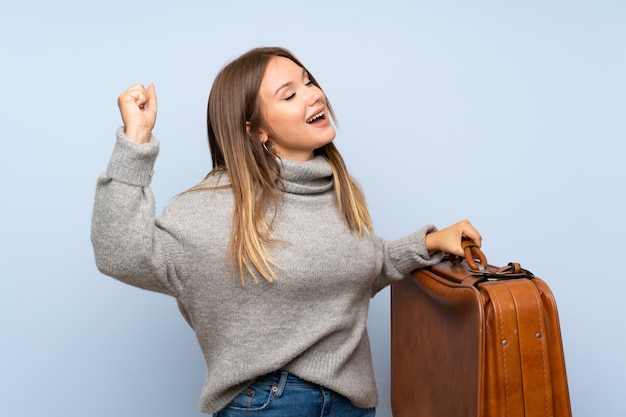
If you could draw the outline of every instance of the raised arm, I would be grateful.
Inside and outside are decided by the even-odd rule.
[[[124,124],[117,132],[116,143],[106,170],[98,179],[93,212],[91,234],[96,263],[101,272],[134,286],[173,295],[178,291],[176,272],[172,264],[171,253],[176,252],[179,244],[172,227],[164,228],[157,223],[155,213],[155,200],[149,187],[152,177],[153,169],[159,150],[159,142],[151,134],[156,118],[156,96],[153,84],[146,89],[137,83],[119,96],[118,103]]]

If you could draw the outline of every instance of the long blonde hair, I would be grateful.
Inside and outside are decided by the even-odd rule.
[[[257,273],[271,283],[277,278],[272,267],[276,267],[268,251],[268,246],[277,243],[272,236],[272,224],[280,205],[280,166],[271,148],[266,149],[260,140],[251,139],[245,126],[249,123],[249,132],[258,132],[264,123],[260,106],[259,90],[269,60],[274,57],[285,57],[305,69],[299,60],[287,49],[275,47],[264,47],[250,50],[224,67],[216,77],[209,96],[207,114],[208,141],[212,159],[212,170],[206,177],[227,172],[234,198],[233,217],[233,227],[228,248],[228,257],[234,270],[238,271],[242,284],[245,284],[245,272],[258,281]],[[321,155],[331,164],[334,180],[334,187],[338,208],[343,215],[350,230],[362,236],[371,232],[372,224],[363,193],[348,173],[344,161],[332,142],[314,151],[316,155]],[[188,191],[195,191],[208,188],[201,183]],[[311,73],[307,70],[310,79],[315,86],[321,88]],[[337,120],[329,102],[326,102],[332,119]]]

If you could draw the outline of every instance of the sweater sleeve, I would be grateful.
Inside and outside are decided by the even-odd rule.
[[[437,230],[435,226],[427,225],[417,231],[405,237],[392,241],[388,241],[378,238],[381,252],[383,257],[381,274],[374,282],[372,290],[372,295],[374,295],[383,288],[395,281],[401,279],[417,269],[427,267],[435,264],[441,261],[444,253],[438,252],[429,257],[425,242],[425,235]]]
[[[175,296],[179,289],[174,268],[168,258],[178,245],[172,231],[166,231],[156,226],[154,197],[149,187],[155,162],[159,151],[159,142],[153,135],[148,143],[141,145],[135,145],[126,138],[123,127],[118,129],[116,143],[106,171],[98,179],[96,190],[91,229],[91,237],[97,266],[100,271],[121,281],[134,286]]]

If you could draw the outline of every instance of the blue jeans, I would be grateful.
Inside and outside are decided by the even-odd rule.
[[[346,398],[334,392],[317,385],[308,382],[286,372],[275,372],[258,378],[232,401],[227,407],[214,415],[214,417],[239,417],[249,415],[256,415],[264,417],[374,417],[376,413],[375,409],[364,409],[356,407]]]

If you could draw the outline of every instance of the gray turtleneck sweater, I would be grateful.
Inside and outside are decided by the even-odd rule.
[[[342,394],[360,408],[376,407],[378,399],[366,326],[369,300],[378,290],[416,269],[438,262],[441,256],[428,257],[424,235],[435,228],[430,225],[400,240],[387,241],[375,236],[360,237],[350,232],[336,205],[331,168],[321,156],[302,164],[281,158],[281,170],[285,188],[283,203],[273,226],[273,236],[283,243],[271,247],[271,255],[280,267],[274,269],[278,279],[273,283],[248,279],[245,285],[231,276],[226,251],[231,231],[233,198],[230,188],[186,193],[166,208],[162,216],[156,218],[154,198],[149,187],[159,146],[154,136],[148,144],[137,146],[128,141],[120,128],[114,150],[106,171],[98,180],[92,223],[92,238],[97,266],[104,273],[131,285],[174,296],[183,315],[195,332],[206,362],[206,379],[200,402],[200,410],[209,413],[222,409],[256,377],[277,370],[283,370]]]

